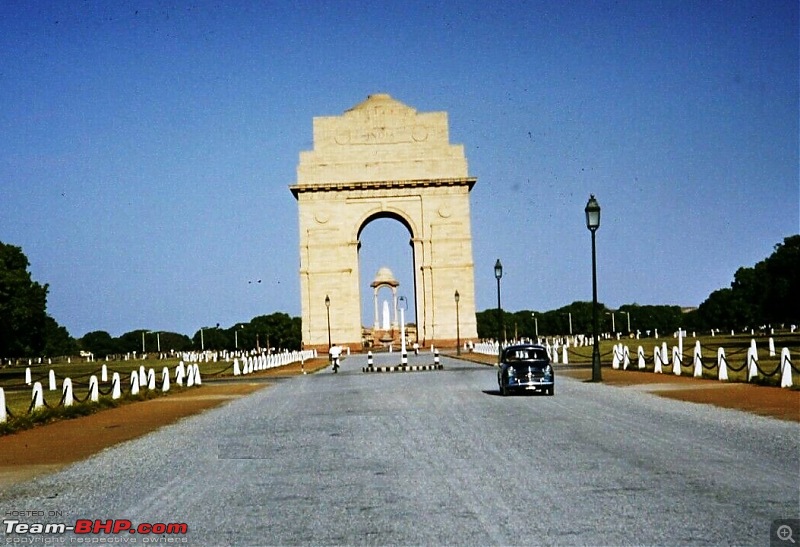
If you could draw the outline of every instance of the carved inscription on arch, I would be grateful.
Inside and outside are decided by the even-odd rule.
[[[334,138],[335,142],[340,145],[371,145],[425,142],[428,138],[428,128],[422,125],[414,125],[416,126],[396,127],[375,127],[360,131],[344,130],[337,132]]]

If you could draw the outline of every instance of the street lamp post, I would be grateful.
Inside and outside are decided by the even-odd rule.
[[[596,261],[596,232],[600,224],[601,207],[592,193],[585,208],[586,223],[587,227],[591,233],[592,253],[592,275],[593,297],[592,315],[593,329],[592,373],[592,381],[597,382],[601,381],[600,357],[598,335],[598,316]]]
[[[456,306],[456,315],[457,337],[457,348],[456,354],[461,356],[460,341],[460,328],[459,311],[459,307],[460,295],[457,289],[454,294],[454,298]]]
[[[620,312],[626,314],[627,322],[627,332],[630,333],[631,331],[630,317],[630,313],[626,311],[622,311]]]
[[[235,338],[235,349],[238,350],[238,330],[240,329],[244,329],[244,325],[240,324],[234,328]]]
[[[327,323],[328,345],[328,352],[330,357],[330,352],[332,344],[331,343],[331,339],[330,316],[330,305],[331,301],[328,295],[326,295],[325,300],[326,311],[327,319]]]
[[[498,324],[498,364],[502,355],[502,344],[501,342],[503,330],[503,321],[501,303],[500,282],[503,272],[503,268],[499,258],[496,261],[494,268],[494,273],[497,283],[497,302]]]
[[[538,321],[538,318],[535,313],[531,314],[534,320],[535,324],[535,331],[536,343],[540,342],[539,341]]]
[[[611,311],[613,312],[607,312],[606,315],[611,315],[612,321],[612,335],[615,335],[616,331],[615,320],[615,312]]]
[[[567,312],[567,313],[561,315],[568,315],[569,325],[569,334],[572,335],[573,333],[572,320],[572,316],[571,312]]]
[[[398,306],[400,313],[401,341],[401,363],[403,366],[407,365],[406,340],[405,318],[404,314],[407,307],[407,301],[405,296],[398,296]]]

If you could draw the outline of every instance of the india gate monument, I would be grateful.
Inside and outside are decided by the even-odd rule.
[[[413,291],[409,288],[408,298],[415,302],[416,316],[405,320],[416,325],[416,334],[420,346],[453,347],[460,336],[461,343],[477,339],[469,194],[477,179],[469,176],[463,145],[450,145],[447,112],[419,112],[385,94],[375,94],[338,116],[313,117],[313,150],[300,152],[296,184],[289,186],[298,203],[303,347],[325,349],[332,343],[358,350],[362,349],[362,327],[359,261],[360,233],[373,219],[392,218],[407,228],[413,259]],[[461,295],[458,302],[453,298],[456,291]]]

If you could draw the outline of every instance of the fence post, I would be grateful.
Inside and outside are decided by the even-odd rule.
[[[657,344],[654,349],[654,373],[662,373],[662,360],[661,347]]]
[[[783,388],[788,387],[792,387],[793,383],[792,378],[792,371],[790,355],[789,349],[786,347],[784,347],[781,352],[781,387]]]
[[[693,377],[702,377],[702,360],[700,340],[697,340],[695,346],[694,351],[694,355],[693,362],[694,368]]]
[[[719,347],[717,353],[718,379],[721,381],[728,381],[727,364],[724,348]]]
[[[131,384],[131,392],[130,390],[131,395],[137,395],[139,392],[140,383],[139,382],[139,375],[137,370],[131,370],[131,376],[130,380]]]
[[[170,373],[168,367],[163,367],[162,372],[162,392],[168,392],[170,388]]]
[[[115,400],[121,398],[121,380],[120,376],[118,372],[114,372],[112,376],[112,399]]]
[[[93,402],[99,402],[99,383],[97,378],[95,375],[91,375],[89,379],[89,383],[90,399]]]
[[[673,347],[673,373],[679,377],[681,373],[681,365],[682,355],[678,347]]]
[[[757,362],[758,360],[757,351],[755,347],[755,340],[753,340],[751,345],[747,353],[747,382],[750,382],[750,380],[757,376]]]
[[[65,407],[68,407],[74,405],[73,388],[71,378],[65,378],[62,387],[62,393]]]
[[[41,382],[35,382],[33,385],[33,393],[32,397],[34,410],[41,407],[44,406],[43,392],[43,388]]]

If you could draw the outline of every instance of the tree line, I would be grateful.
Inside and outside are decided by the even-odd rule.
[[[114,337],[104,331],[94,331],[76,339],[47,312],[46,303],[49,286],[32,280],[29,270],[29,261],[20,247],[0,242],[0,358],[73,355],[85,350],[99,356],[140,352],[173,351],[265,348],[270,347],[294,350],[301,348],[301,319],[280,312],[255,317],[249,321],[223,328],[218,325],[200,329],[191,337],[183,334],[139,329]],[[599,331],[610,332],[672,333],[680,328],[696,331],[758,329],[771,326],[779,328],[800,323],[800,258],[800,235],[793,235],[776,245],[770,256],[751,267],[742,267],[736,271],[730,287],[716,290],[696,309],[686,310],[676,306],[627,304],[613,310],[599,302]],[[546,311],[526,310],[513,312],[489,309],[476,313],[479,338],[515,338],[592,332],[592,302],[574,302],[559,309]]]

